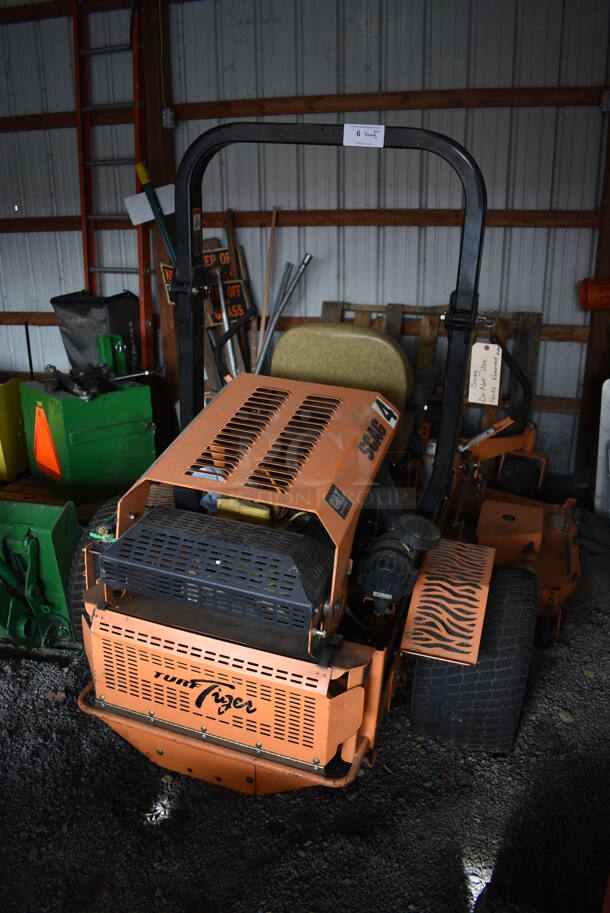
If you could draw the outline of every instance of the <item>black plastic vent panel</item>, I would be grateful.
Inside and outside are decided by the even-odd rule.
[[[247,487],[271,491],[286,492],[299,473],[340,404],[340,400],[330,397],[315,395],[309,395],[304,399],[280,433],[275,442],[245,483]]]
[[[254,443],[289,395],[288,391],[262,387],[253,392],[185,473],[187,475],[211,475],[217,478],[226,479],[251,448]]]
[[[308,536],[166,507],[151,510],[105,551],[101,563],[101,578],[109,586],[141,595],[189,605],[214,616],[214,626],[202,627],[203,632],[219,637],[218,621],[224,619],[226,639],[236,639],[240,621],[261,629],[295,635],[290,642],[289,655],[306,655],[313,610],[324,601],[329,588],[334,556],[332,547]],[[259,630],[254,637],[237,639],[255,646],[271,647]],[[274,639],[275,648],[282,652],[281,643]]]

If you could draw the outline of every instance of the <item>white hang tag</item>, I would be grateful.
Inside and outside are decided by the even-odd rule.
[[[345,124],[343,135],[343,146],[375,147],[380,148],[384,146],[384,141],[385,125],[354,124]]]
[[[478,342],[472,345],[471,357],[468,401],[482,405],[497,405],[499,401],[502,358],[502,351],[500,346],[487,342]]]

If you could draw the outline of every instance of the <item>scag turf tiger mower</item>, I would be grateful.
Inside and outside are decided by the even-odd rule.
[[[119,501],[116,537],[92,542],[85,550],[86,587],[81,625],[93,679],[78,698],[82,711],[100,718],[158,765],[248,793],[262,794],[308,786],[343,787],[355,778],[366,756],[372,758],[378,730],[396,689],[410,679],[415,730],[493,753],[509,751],[516,731],[527,678],[537,612],[537,570],[551,527],[562,598],[579,576],[569,505],[557,509],[503,492],[491,495],[483,482],[481,440],[457,448],[465,371],[477,314],[477,285],[485,212],[485,186],[472,156],[452,140],[425,130],[387,127],[385,147],[423,150],[443,157],[457,173],[464,187],[465,209],[457,282],[446,313],[448,346],[433,468],[414,510],[404,510],[402,479],[413,420],[413,373],[399,345],[375,331],[341,325],[301,327],[284,334],[275,350],[270,376],[241,373],[203,411],[201,221],[203,172],[215,154],[232,142],[343,145],[342,126],[232,123],[201,134],[185,154],[177,176],[177,268],[174,289],[179,325],[182,434]],[[490,458],[515,449],[527,460],[533,440],[490,446],[499,429],[484,438]]]

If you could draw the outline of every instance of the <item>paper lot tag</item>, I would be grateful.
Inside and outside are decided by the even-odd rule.
[[[384,146],[384,141],[385,125],[354,124],[344,124],[343,143],[344,146],[374,147],[379,148]]]
[[[468,398],[469,402],[484,405],[497,405],[499,401],[502,358],[502,351],[500,347],[491,343],[477,342],[472,347]]]

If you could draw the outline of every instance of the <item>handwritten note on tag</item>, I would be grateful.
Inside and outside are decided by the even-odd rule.
[[[383,147],[384,143],[385,125],[354,124],[344,124],[343,142],[343,146]]]
[[[500,346],[490,343],[478,342],[472,345],[468,401],[483,405],[497,405],[499,401],[502,354]]]

